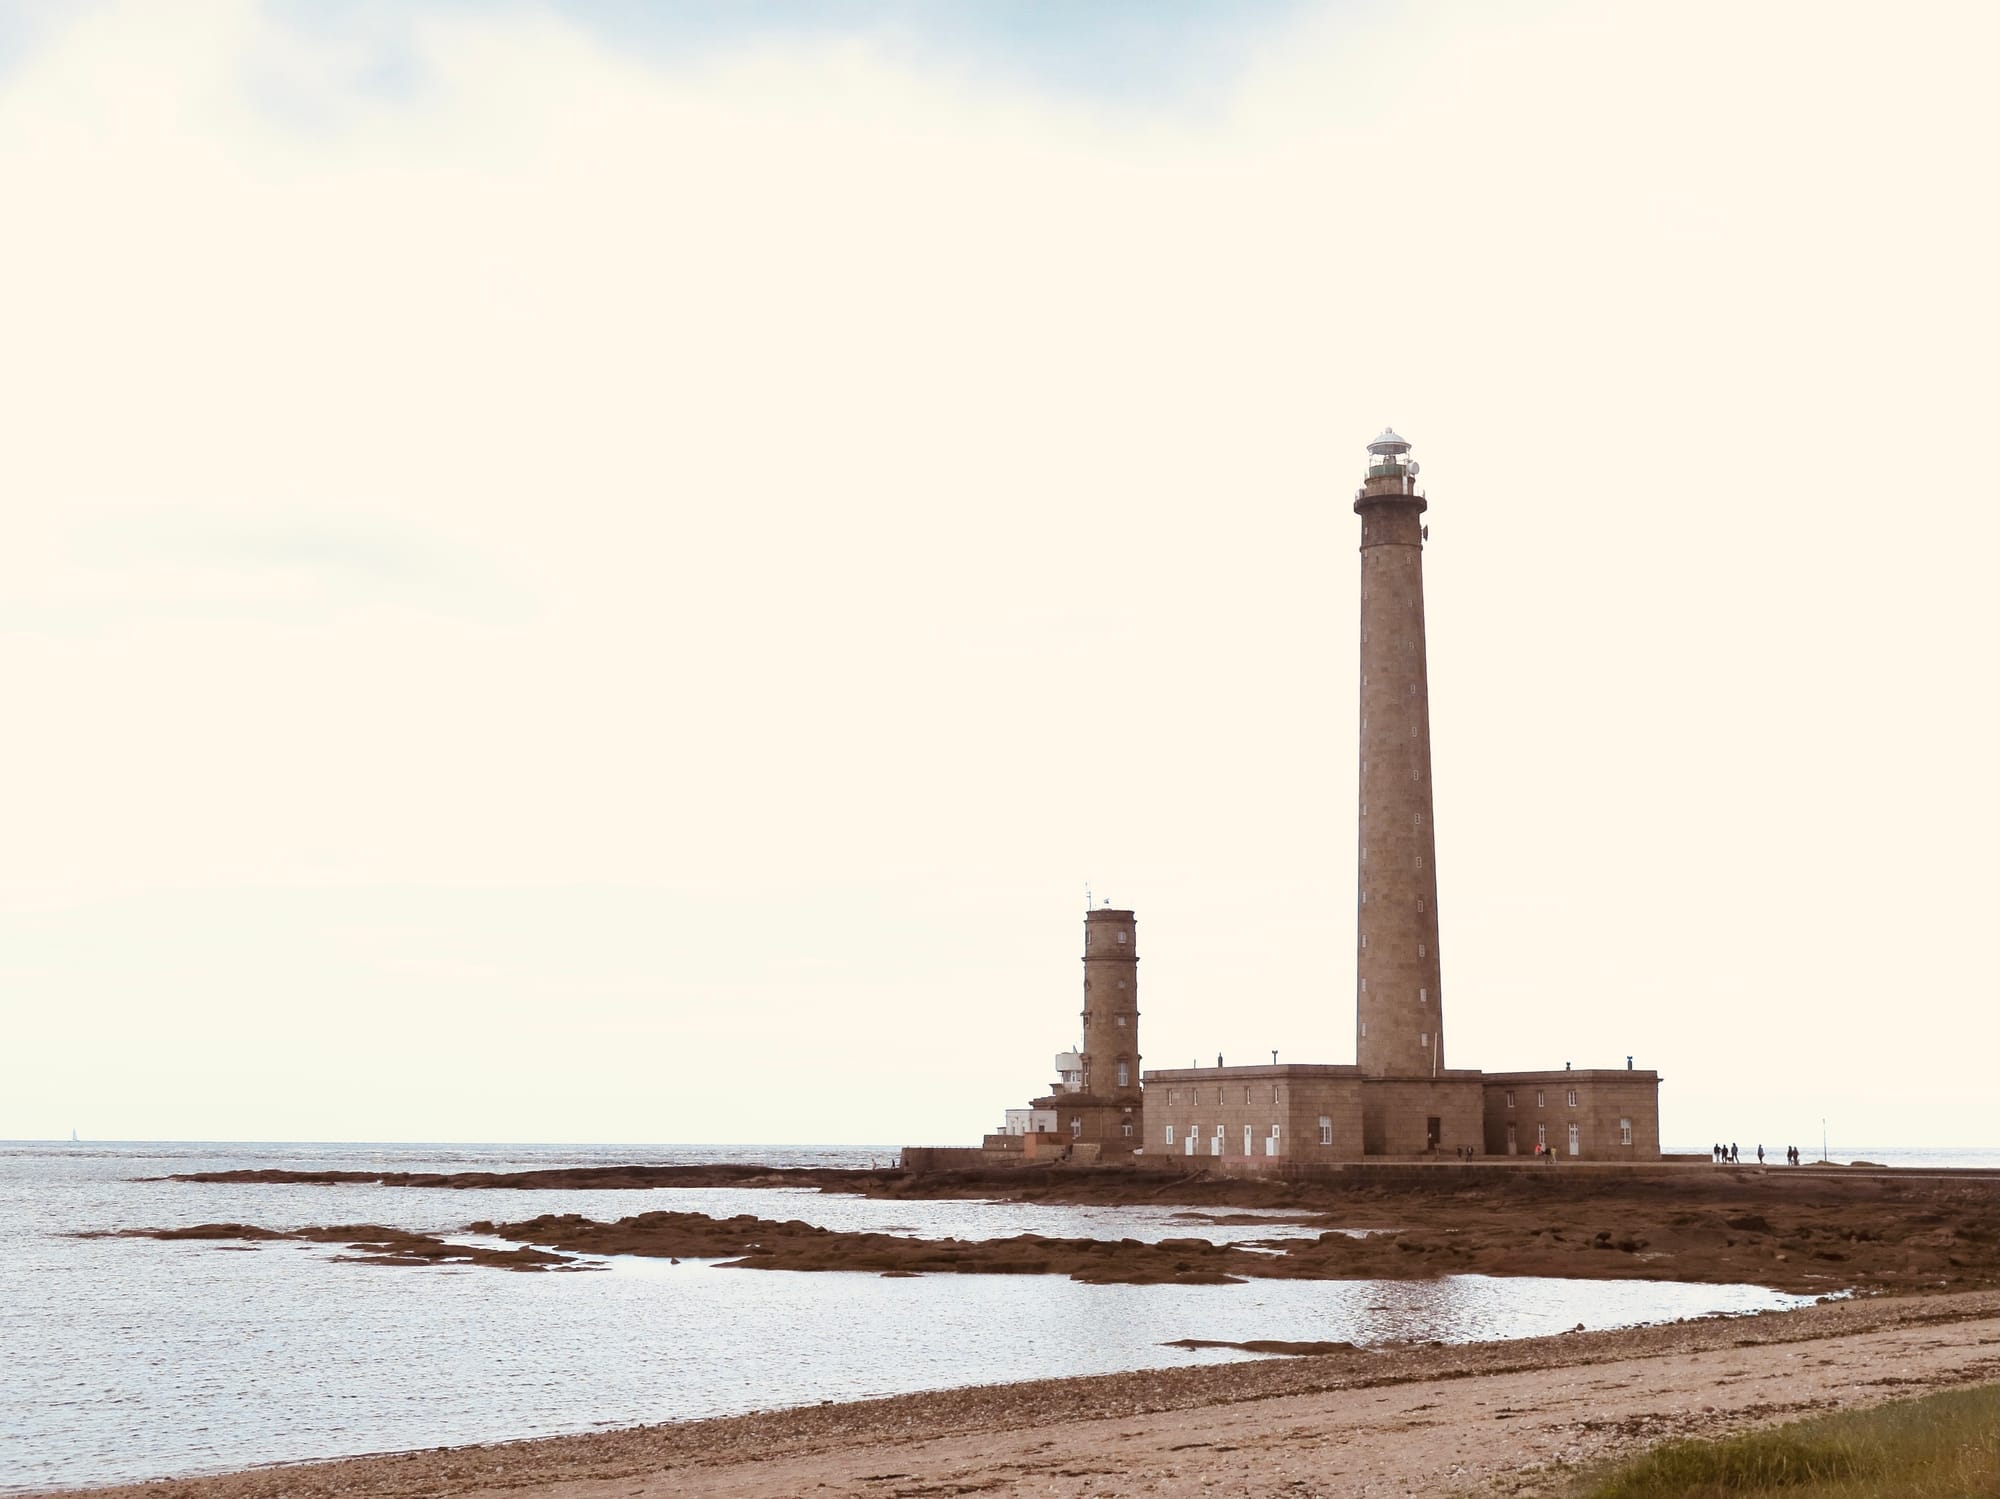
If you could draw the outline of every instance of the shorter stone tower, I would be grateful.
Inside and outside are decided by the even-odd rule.
[[[1141,1071],[1138,1030],[1136,923],[1133,911],[1105,908],[1087,911],[1084,938],[1083,1046],[1078,1055],[1076,1091],[1063,1089],[1035,1101],[1034,1109],[1056,1112],[1055,1133],[1071,1153],[1087,1158],[1128,1154],[1143,1145]]]
[[[1137,1107],[1141,1096],[1140,1061],[1138,1035],[1136,924],[1132,910],[1105,909],[1090,910],[1086,916],[1082,1023],[1082,1092],[1125,1107]]]

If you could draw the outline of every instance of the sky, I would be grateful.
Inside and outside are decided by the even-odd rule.
[[[1137,911],[1145,1060],[1353,1061],[1358,485],[1368,439],[1393,423],[1422,460],[1447,1063],[1472,1067],[1657,1067],[1666,1140],[1989,1145],[2000,1031],[2000,612],[1996,612],[2000,180],[1990,4],[967,3],[107,3],[0,5],[0,682],[0,1138],[969,1143],[1052,1081],[1051,1054],[1077,1042],[1085,891]]]

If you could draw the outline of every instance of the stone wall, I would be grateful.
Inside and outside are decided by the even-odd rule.
[[[1149,1156],[1330,1162],[1358,1158],[1362,1152],[1361,1077],[1355,1066],[1280,1064],[1264,1066],[1156,1070],[1145,1075],[1144,1148]]]
[[[1446,1072],[1435,1078],[1367,1078],[1362,1092],[1364,1153],[1370,1156],[1419,1156],[1433,1153],[1450,1157],[1462,1146],[1481,1147],[1484,1137],[1480,1073],[1474,1071]],[[1432,1137],[1430,1120],[1437,1120],[1436,1138]]]
[[[1613,1069],[1562,1070],[1485,1074],[1483,1107],[1485,1148],[1492,1155],[1532,1155],[1541,1138],[1563,1159],[1655,1162],[1661,1159],[1658,1106],[1659,1075],[1651,1070]]]

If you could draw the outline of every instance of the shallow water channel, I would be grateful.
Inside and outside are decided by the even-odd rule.
[[[612,1257],[601,1274],[519,1274],[481,1268],[401,1268],[335,1263],[333,1246],[74,1239],[77,1230],[237,1221],[277,1228],[362,1221],[444,1232],[472,1221],[575,1211],[603,1221],[654,1208],[761,1217],[928,1237],[1264,1238],[1318,1229],[1202,1222],[1178,1210],[952,1201],[884,1201],[788,1189],[515,1192],[141,1182],[134,1176],[229,1167],[480,1169],[674,1159],[670,1152],[211,1146],[65,1152],[49,1146],[0,1149],[0,1492],[673,1420],[961,1385],[1223,1361],[1247,1354],[1163,1347],[1169,1340],[1480,1340],[1780,1308],[1808,1301],[1762,1288],[1465,1276],[1430,1282],[1257,1281],[1229,1286],[1084,1286],[1058,1276],[812,1274],[722,1269],[711,1262]]]

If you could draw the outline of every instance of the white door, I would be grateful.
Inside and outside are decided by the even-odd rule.
[[[1265,1142],[1265,1155],[1275,1157],[1278,1153],[1280,1126],[1274,1123],[1270,1129],[1270,1133]]]
[[[1217,1125],[1211,1139],[1211,1154],[1218,1157],[1223,1154],[1224,1140],[1224,1129],[1223,1125]]]
[[[1571,1123],[1568,1127],[1568,1153],[1572,1156],[1580,1155],[1580,1130],[1578,1125]]]
[[[1185,1154],[1192,1156],[1198,1153],[1198,1136],[1196,1126],[1190,1124],[1187,1129],[1185,1140]]]
[[[1243,1155],[1249,1156],[1254,1154],[1253,1143],[1253,1127],[1247,1124],[1243,1128]]]

